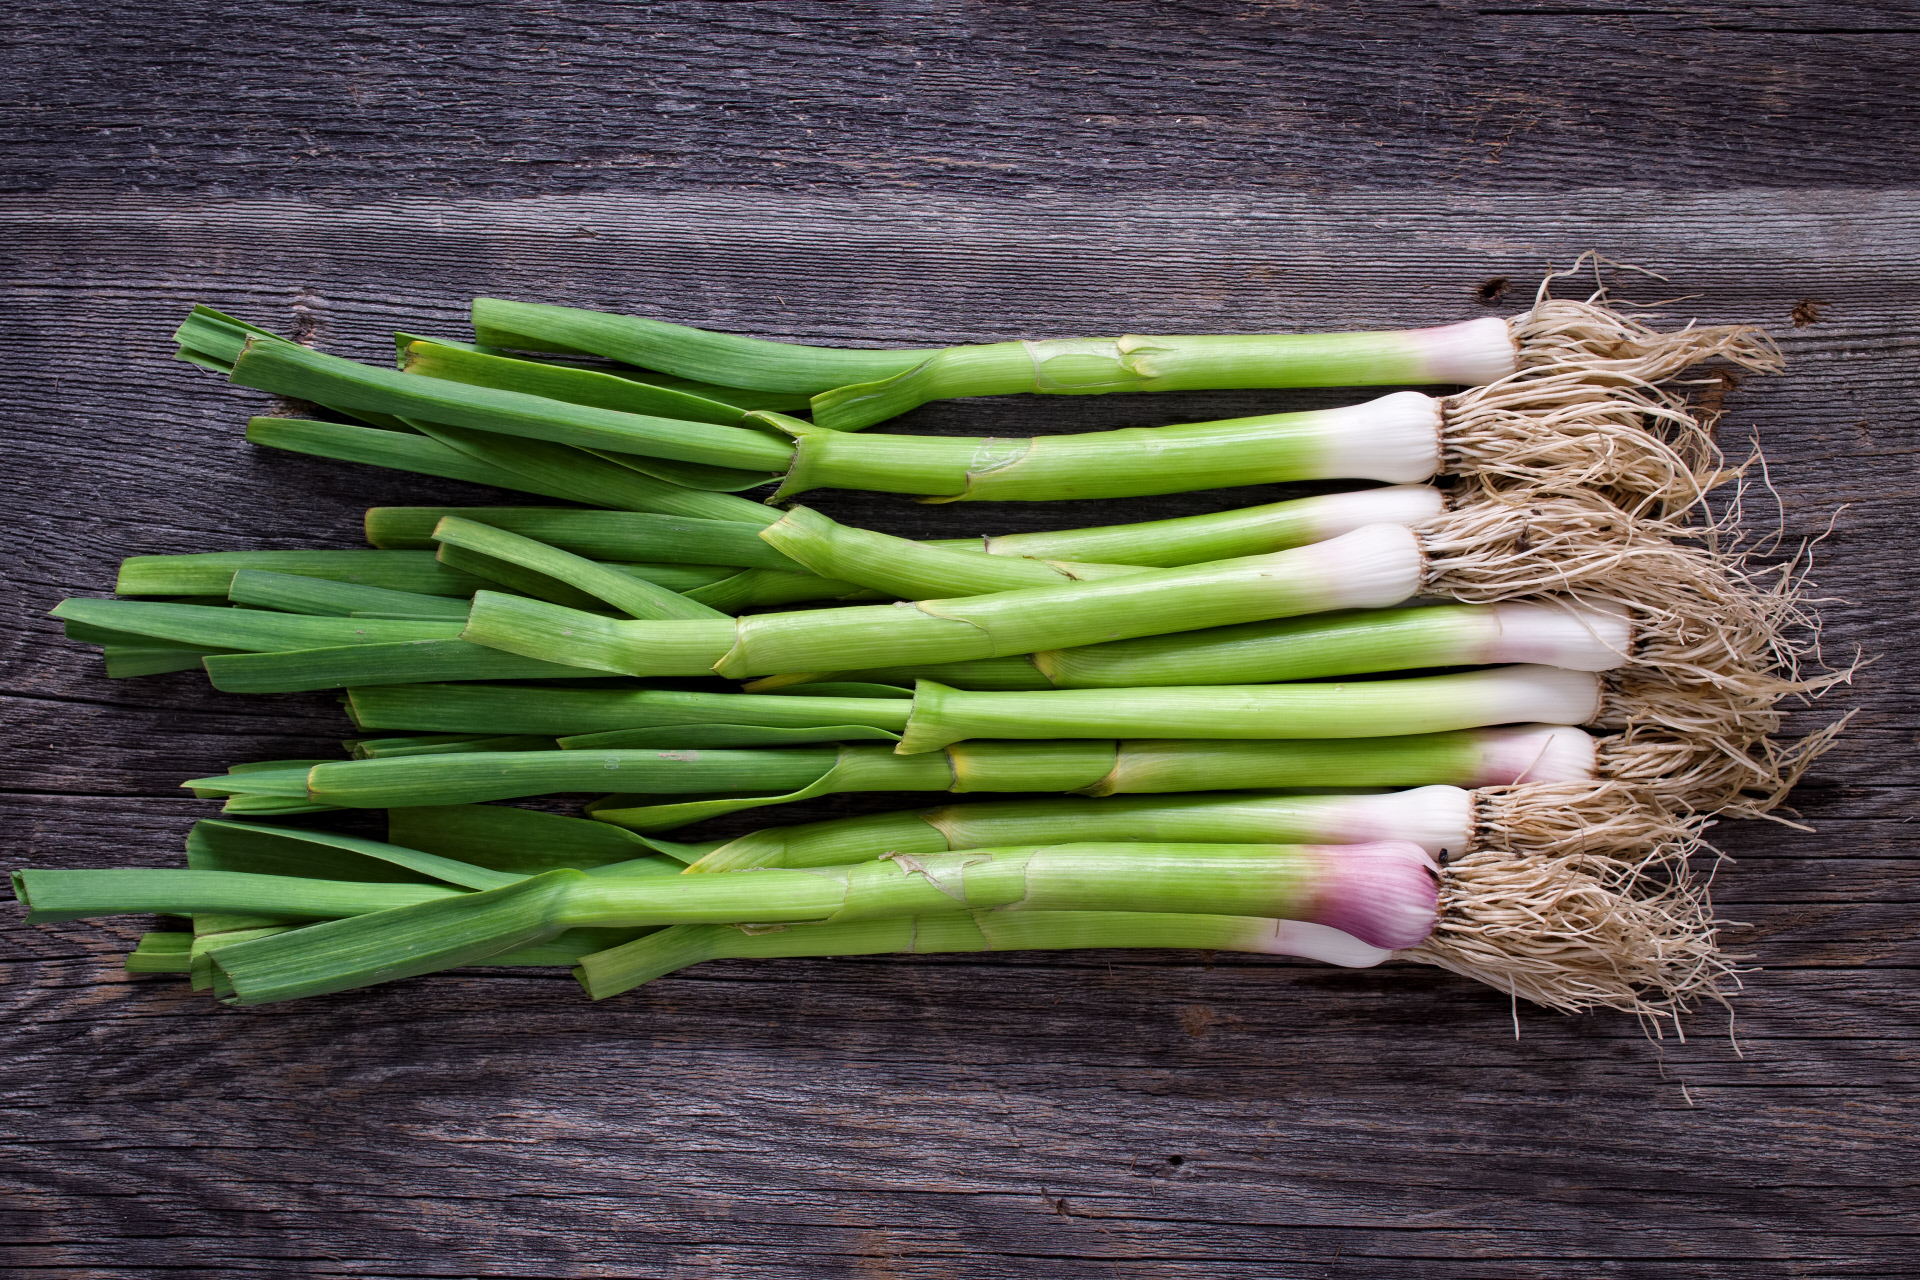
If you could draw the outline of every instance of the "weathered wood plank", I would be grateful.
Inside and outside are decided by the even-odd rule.
[[[40,7],[12,23],[13,189],[98,186],[206,193],[299,191],[348,202],[399,190],[507,195],[614,189],[660,191],[751,186],[773,193],[882,188],[1019,196],[1038,190],[1103,193],[1147,184],[1225,190],[1307,190],[1402,185],[1565,189],[1576,185],[1874,185],[1913,181],[1917,23],[1898,1],[1578,7],[1532,0],[1497,5],[1328,2],[1278,7],[1200,0],[977,6],[949,0],[743,5],[706,0],[670,5],[496,3],[480,23],[464,5],[373,2],[345,10],[288,3],[170,12],[165,23],[120,0],[99,5]]]

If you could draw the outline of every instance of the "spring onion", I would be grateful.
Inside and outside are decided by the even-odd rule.
[[[1570,781],[1592,777],[1596,760],[1591,740],[1578,730],[1523,727],[1366,738],[1305,739],[976,742],[904,756],[887,747],[854,745],[773,749],[646,749],[560,741],[567,750],[425,754],[247,769],[185,783],[200,796],[268,797],[327,806],[373,808],[465,803],[559,792],[618,791],[588,808],[593,817],[636,830],[659,831],[729,812],[854,791],[1077,791],[1093,794],[1320,786],[1505,785],[1519,780]],[[672,797],[665,803],[635,804],[652,796]]]
[[[1536,663],[1576,670],[1609,670],[1625,663],[1632,648],[1632,624],[1616,612],[1522,601],[1491,605],[1437,605],[1329,613],[1272,621],[926,668],[896,667],[834,674],[833,679],[904,684],[923,678],[958,688],[1000,691],[1256,683],[1431,667]],[[746,686],[751,693],[787,687],[805,693],[818,677],[777,675]]]
[[[1434,926],[1424,939],[1391,955],[1466,975],[1500,990],[1567,1013],[1604,1006],[1659,1019],[1674,1018],[1701,993],[1715,993],[1729,966],[1717,955],[1716,931],[1702,896],[1683,882],[1599,877],[1570,859],[1540,861],[1483,854],[1452,861],[1437,873],[1439,892]],[[704,959],[760,957],[1176,945],[1302,956],[1344,966],[1377,963],[1387,949],[1380,935],[1355,937],[1350,920],[1306,932],[1267,918],[1168,918],[1177,914],[976,910],[962,914],[948,910],[918,917],[753,927],[679,924],[582,960],[575,972],[591,997],[605,998]],[[974,854],[897,856],[913,873],[937,875]]]
[[[488,298],[475,299],[472,318],[482,341],[504,348],[583,351],[692,377],[721,376],[768,389],[811,393],[815,421],[839,431],[858,430],[934,399],[1018,393],[1071,394],[1202,389],[1498,382],[1524,368],[1570,369],[1605,377],[1654,383],[1715,355],[1758,370],[1778,367],[1777,353],[1758,330],[1743,325],[1658,333],[1603,305],[1551,299],[1544,292],[1532,310],[1507,322],[1491,318],[1426,329],[1341,334],[1123,337],[1014,342],[940,349],[875,350],[808,347],[716,333],[634,317]]]
[[[1671,875],[1699,847],[1704,820],[1649,805],[1635,788],[1611,782],[1564,781],[1465,789],[1440,784],[1384,794],[1278,794],[1257,792],[1093,797],[1066,795],[1032,799],[984,801],[813,822],[692,844],[641,837],[668,856],[690,860],[691,873],[717,873],[757,868],[838,865],[899,853],[945,853],[969,848],[1061,840],[1092,841],[1361,843],[1384,839],[1413,842],[1443,861],[1481,855],[1576,865],[1602,879],[1623,883],[1651,870]]]
[[[387,896],[417,895],[413,911],[379,910],[225,948],[213,957],[243,1005],[320,994],[430,972],[544,941],[575,927],[622,928],[685,923],[837,921],[952,913],[978,908],[1240,914],[1318,922],[1377,946],[1413,947],[1431,935],[1438,912],[1435,868],[1417,846],[1381,842],[1356,846],[1087,844],[983,850],[801,871],[774,870],[699,877],[615,877],[559,869],[498,889],[471,893],[209,872],[147,872],[142,883],[99,880],[117,873],[22,872],[15,878],[35,917],[50,919],[116,912],[134,902],[227,902],[244,881],[262,901],[338,911]]]
[[[491,889],[372,884],[214,871],[146,873],[138,883],[119,873],[19,872],[15,883],[37,919],[206,902],[225,910],[239,893],[252,891],[254,903],[323,920],[303,927],[237,928],[199,952],[215,991],[243,1005],[313,995],[518,955],[579,931],[672,926],[582,957],[579,974],[593,996],[609,995],[686,964],[720,955],[819,955],[901,950],[1210,943],[1359,964],[1380,959],[1369,948],[1456,970],[1555,1008],[1606,1005],[1665,1015],[1722,971],[1696,894],[1677,884],[1650,892],[1592,875],[1576,864],[1473,855],[1437,868],[1416,845],[1385,841],[1341,846],[1092,843],[894,856],[852,866],[684,877],[553,870]],[[1287,931],[1257,924],[1165,919],[1205,914],[1321,925],[1278,946]],[[741,935],[786,937],[787,946],[736,944],[720,933],[699,937],[685,925],[742,925]],[[435,870],[465,880],[484,878],[482,868],[441,864]],[[411,894],[417,901],[384,909],[373,904]],[[970,918],[982,931],[946,925]]]
[[[952,599],[919,600],[909,607],[841,608],[708,622],[617,622],[536,602],[482,592],[476,596],[464,638],[531,657],[631,675],[695,675],[713,672],[733,678],[983,659],[1342,609],[1390,607],[1421,593],[1488,602],[1558,589],[1630,606],[1661,596],[1664,626],[1685,601],[1695,613],[1737,609],[1738,593],[1721,579],[1713,559],[1648,535],[1613,508],[1540,503],[1528,508],[1493,506],[1445,517],[1412,530],[1401,525],[1371,525],[1330,541],[1256,557]]]
[[[525,469],[472,437],[475,431],[531,441],[535,450],[589,450],[675,485],[737,489],[784,472],[779,497],[823,486],[901,492],[935,500],[1049,500],[1167,493],[1230,484],[1337,478],[1419,481],[1449,469],[1555,494],[1586,486],[1628,494],[1628,504],[1689,505],[1700,497],[1717,465],[1688,413],[1625,381],[1601,382],[1581,370],[1501,381],[1443,400],[1407,391],[1345,409],[1029,440],[852,435],[761,410],[747,422],[793,435],[791,444],[759,429],[680,420],[360,365],[250,332],[229,374],[234,383],[393,419],[506,472]],[[1681,446],[1669,445],[1647,428],[1651,420],[1684,433]]]

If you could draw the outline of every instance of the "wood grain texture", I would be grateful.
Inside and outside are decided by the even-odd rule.
[[[985,4],[956,0],[537,4],[533,0],[173,5],[162,23],[128,0],[18,7],[9,17],[13,190],[98,185],[225,195],[287,190],[347,201],[403,190],[502,196],[572,191],[760,188],[769,192],[892,188],[965,194],[1196,186],[1211,190],[1309,190],[1401,184],[1553,188],[1647,182],[1650,164],[1675,185],[1885,185],[1915,179],[1920,16],[1902,0],[1567,5],[1556,0],[1293,0],[1060,0],[1046,4]]]
[[[1676,313],[1770,325],[1791,369],[1730,394],[1727,439],[1764,441],[1774,488],[1749,495],[1753,528],[1816,537],[1831,651],[1885,655],[1830,702],[1861,714],[1800,793],[1813,836],[1755,823],[1725,829],[1717,896],[1756,963],[1732,1038],[1712,1015],[1659,1044],[1623,1018],[1558,1019],[1429,969],[1341,972],[1252,957],[1114,953],[708,964],[595,1007],[560,973],[461,974],[243,1012],[117,967],[143,922],[0,927],[6,1054],[0,1074],[0,1269],[31,1276],[649,1277],[1714,1278],[1920,1275],[1914,1195],[1920,663],[1913,650],[1920,246],[1910,5],[1681,6],[1588,14],[1536,5],[972,5],[205,5],[158,26],[129,6],[16,11],[5,219],[7,624],[0,636],[0,833],[9,866],[177,865],[184,830],[211,809],[175,786],[233,761],[326,752],[346,724],[325,695],[223,696],[190,674],[113,682],[43,614],[63,594],[105,595],[125,554],[354,544],[368,504],[518,500],[474,487],[250,449],[238,429],[268,399],[170,361],[165,335],[190,302],[207,301],[343,354],[380,359],[391,327],[459,335],[473,293],[622,308],[778,338],[920,344],[1048,333],[1412,325],[1515,310],[1542,268],[1592,246],[1667,274],[1640,296],[1693,295]],[[1341,392],[957,402],[918,410],[909,429],[972,435],[1084,430],[1340,402]],[[921,507],[874,495],[813,494],[829,515],[907,535],[948,536],[1215,510],[1281,495],[1264,489],[1105,503]],[[795,819],[914,803],[893,795],[795,807]],[[1474,294],[1496,276],[1515,287],[1490,310]]]

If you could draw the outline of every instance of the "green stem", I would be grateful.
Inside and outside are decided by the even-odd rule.
[[[1489,382],[1514,372],[1517,348],[1503,321],[1488,319],[1434,329],[1369,333],[1208,336],[1122,336],[1118,338],[1067,339],[949,348],[886,380],[840,387],[813,397],[813,420],[837,431],[855,431],[935,399],[1026,392],[1069,395],[1182,390]]]
[[[1620,616],[1558,602],[1442,605],[1327,614],[1034,653],[1012,666],[1008,660],[837,673],[842,679],[896,682],[921,678],[964,689],[994,691],[1263,683],[1419,668],[1530,662],[1584,671],[1608,670],[1624,664],[1631,649],[1631,628]],[[831,674],[761,680],[750,688],[801,687]]]
[[[636,619],[713,619],[726,617],[720,612],[640,579],[508,531],[450,516],[439,522],[432,537],[445,548],[457,548],[514,564],[582,591],[594,600],[608,604]]]
[[[234,384],[338,406],[564,444],[759,471],[783,471],[791,457],[791,448],[760,431],[608,410],[516,392],[419,377],[329,356],[284,342],[254,336],[235,361],[230,379]]]
[[[709,492],[615,462],[597,452],[560,443],[518,437],[418,419],[409,419],[425,436],[480,463],[523,478],[522,488],[609,508],[726,519],[762,525],[770,513],[757,503],[725,493]]]
[[[149,932],[142,935],[134,951],[127,956],[125,967],[128,973],[188,972],[193,935],[185,932]]]
[[[1441,468],[1443,422],[1439,401],[1417,393],[1400,392],[1360,406],[1209,422],[1021,439],[888,436],[812,430],[797,435],[793,462],[775,499],[819,488],[843,488],[914,494],[931,501],[1047,501],[1153,495],[1241,485],[1325,479],[1371,479],[1399,483],[1428,480]]]
[[[906,916],[947,916],[980,909],[1017,908],[1040,911],[1134,911],[1294,919],[1327,925],[1379,947],[1402,948],[1424,940],[1435,922],[1438,893],[1429,860],[1413,846],[1384,843],[1356,846],[1090,844],[982,850],[802,871],[772,870],[713,876],[613,880],[562,869],[501,889],[263,938],[215,954],[241,1004],[285,999],[425,973],[538,943],[573,927],[616,928],[689,923],[851,922]]]
[[[225,872],[343,882],[452,885],[459,888],[484,890],[501,887],[522,878],[459,859],[396,844],[317,829],[277,827],[210,819],[196,824],[187,841],[188,866],[195,872]]]
[[[139,601],[68,599],[51,611],[52,616],[141,635],[212,648],[266,651],[458,638],[462,623],[326,617],[275,613],[267,611]]]
[[[797,573],[774,569],[749,569],[717,582],[687,591],[689,598],[727,614],[737,614],[748,609],[819,600],[867,601],[887,598],[887,593],[852,582],[805,572]]]
[[[1000,693],[959,691],[926,680],[917,685],[912,714],[897,750],[904,754],[931,751],[965,739],[1033,739],[1122,736],[1243,739],[1372,737],[1427,733],[1520,722],[1580,725],[1598,719],[1602,685],[1592,674],[1539,666],[1515,666],[1443,676],[1320,684],[1205,686]]]
[[[105,674],[110,678],[131,678],[199,669],[207,657],[223,655],[233,651],[167,645],[160,643],[149,645],[110,644],[103,645],[102,655]]]
[[[231,375],[234,363],[251,337],[283,342],[282,336],[201,305],[197,305],[173,335],[180,348],[175,357],[225,376]],[[405,425],[390,415],[367,411],[353,411],[323,402],[315,403],[388,431],[406,431]]]
[[[847,384],[885,377],[915,366],[934,353],[930,350],[886,351],[808,347],[707,331],[659,321],[571,308],[477,297],[473,303],[473,324],[479,340],[491,346],[539,351],[588,353],[686,377],[757,389],[811,393]]]
[[[746,412],[761,409],[806,410],[810,399],[803,393],[759,391],[688,379],[646,370],[615,366],[584,366],[563,356],[527,356],[507,349],[449,339],[424,336],[395,331],[396,364],[404,368],[409,346],[417,343],[569,369],[580,369],[638,384],[653,391],[678,393],[708,402],[714,402]],[[692,420],[706,420],[697,415],[667,413]]]
[[[204,665],[213,688],[236,693],[296,692],[340,688],[472,680],[541,680],[597,678],[604,673],[587,669],[543,662],[460,640],[449,639],[248,653],[211,653],[195,665]]]
[[[474,326],[483,343],[531,350],[587,352],[688,376],[774,389],[814,392],[815,419],[837,430],[856,430],[933,399],[1010,393],[1093,394],[1122,391],[1487,382],[1513,371],[1517,349],[1504,321],[1492,318],[1429,329],[1321,334],[1074,338],[915,350],[840,349],[771,342],[620,315],[484,298],[474,301]]]
[[[763,931],[727,925],[677,925],[582,959],[574,972],[591,998],[603,1000],[688,966],[715,959],[827,957],[894,953],[931,954],[1037,950],[1150,949],[1248,952],[1256,954],[1303,955],[1349,966],[1375,965],[1391,953],[1316,924],[1258,917],[1138,912],[1067,912],[1020,910],[882,919],[839,924],[797,924]]]
[[[972,742],[905,756],[883,748],[847,745],[804,786],[780,795],[760,787],[702,799],[636,804],[644,796],[614,793],[588,806],[592,817],[640,831],[662,831],[733,812],[858,791],[1079,792],[1091,795],[1311,787],[1497,786],[1522,781],[1581,781],[1593,776],[1594,756],[1590,740],[1578,729],[1538,726],[1515,730],[1482,730],[1363,739],[1181,740],[1020,742]],[[662,791],[715,792],[708,766],[684,750],[679,766],[648,765],[654,777],[680,780],[657,784]],[[610,733],[601,737],[610,749],[633,748]],[[287,788],[305,796],[303,773]],[[248,778],[235,785],[257,788],[267,784]],[[583,750],[579,739],[565,738],[561,745]]]
[[[762,505],[727,494],[685,489],[615,466],[576,449],[568,453],[515,456],[512,465],[499,465],[430,437],[318,421],[257,417],[249,421],[245,438],[253,444],[333,459],[431,475],[617,509],[766,524],[778,516]],[[489,453],[507,460],[503,451]]]
[[[561,868],[584,870],[632,864],[655,853],[655,845],[626,830],[599,822],[504,806],[458,805],[391,808],[387,814],[388,838],[394,844],[515,875],[530,876]]]
[[[1094,796],[1284,788],[1402,787],[1441,784],[1470,788],[1529,782],[1585,781],[1594,775],[1592,742],[1579,729],[1537,727],[1513,730],[1481,730],[1367,739],[973,742],[915,756],[843,753],[840,763],[802,791],[783,796],[748,794],[663,804],[633,805],[634,796],[611,795],[588,807],[594,818],[644,832],[655,832],[730,813],[851,790],[940,790],[934,762],[943,756],[953,793],[1075,791]]]
[[[1375,607],[1400,603],[1420,586],[1422,555],[1411,533],[1399,526],[1371,526],[1328,543],[1212,565],[1149,571],[1114,579],[919,602],[911,608],[888,606],[755,615],[737,620],[731,646],[717,627],[690,623],[613,622],[557,607],[482,592],[476,599],[464,638],[535,658],[633,675],[691,675],[710,670],[735,679],[780,673],[858,669],[882,664],[972,660],[1351,607]]]
[[[422,754],[447,754],[478,751],[559,750],[556,740],[536,735],[450,735],[413,735],[377,738],[359,738],[344,740],[342,744],[354,759],[378,758]]]
[[[250,418],[244,435],[249,443],[285,451],[572,500],[588,502],[569,487],[548,485],[480,460],[426,436],[407,431],[383,430],[326,421],[261,416]]]
[[[1290,795],[1240,794],[1077,796],[955,804],[922,810],[874,814],[761,830],[720,843],[691,864],[692,872],[724,872],[764,867],[811,867],[867,861],[891,853],[941,853],[971,848],[1070,841],[1128,841],[1224,843],[1356,843],[1389,838],[1419,844],[1431,854],[1463,855],[1472,839],[1472,794],[1456,787],[1431,786],[1387,795]]]
[[[375,507],[365,513],[367,542],[379,548],[432,550],[437,546],[432,533],[443,518],[457,518],[501,529],[595,561],[640,562],[799,570],[798,564],[760,538],[755,526],[737,521],[704,519],[626,511],[604,511],[543,507]],[[778,521],[781,513],[757,506],[763,524]]]
[[[302,918],[327,918],[383,911],[465,894],[462,890],[426,884],[382,884],[293,879],[285,876],[211,871],[145,870],[64,871],[27,869],[13,873],[14,893],[29,909],[27,923],[45,923],[109,915],[154,913],[184,915],[200,912],[247,912]]]
[[[823,577],[857,583],[909,600],[954,597],[1123,576],[1146,571],[1131,565],[1089,564],[985,555],[977,551],[939,547],[842,525],[805,507],[794,507],[778,522],[761,531],[760,537],[805,568]]]
[[[910,707],[905,701],[859,698],[816,698],[653,689],[558,689],[534,686],[444,684],[411,684],[348,691],[348,710],[358,728],[468,733],[531,733],[556,736],[722,723],[787,728],[868,724],[884,729],[903,729]]]
[[[1440,515],[1445,504],[1442,492],[1428,485],[1400,485],[1302,498],[1221,512],[1130,524],[994,536],[968,544],[997,556],[1049,558],[1146,566],[1170,567],[1265,553],[1327,541],[1371,524],[1388,523],[1416,525]]]
[[[325,579],[266,570],[247,569],[236,572],[226,595],[234,602],[294,613],[344,617],[374,614],[386,617],[406,617],[416,620],[438,619],[464,620],[469,609],[465,601],[448,597],[329,581]]]
[[[228,597],[236,574],[243,570],[259,570],[393,592],[465,599],[488,584],[484,579],[443,566],[429,553],[415,551],[337,550],[303,550],[299,551],[241,551],[131,557],[122,561],[114,590],[118,595],[201,596]]]
[[[430,340],[406,342],[399,350],[399,367],[406,373],[495,389],[519,392],[580,405],[684,421],[736,425],[745,419],[747,411],[726,403],[588,369],[489,355]]]

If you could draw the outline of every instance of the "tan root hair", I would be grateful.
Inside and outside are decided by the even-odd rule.
[[[1601,384],[1573,369],[1543,377],[1524,372],[1442,400],[1442,471],[1475,478],[1518,495],[1574,495],[1596,490],[1627,511],[1667,516],[1696,506],[1708,491],[1734,477],[1706,427],[1674,397],[1653,387]]]
[[[1793,783],[1834,743],[1846,717],[1799,741],[1779,739],[1786,698],[1808,701],[1852,677],[1860,661],[1809,675],[1804,668],[1819,663],[1819,621],[1807,604],[1803,554],[1783,564],[1753,570],[1742,554],[1702,550],[1722,577],[1667,592],[1665,602],[1643,601],[1634,609],[1635,633],[1629,665],[1606,675],[1602,709],[1594,727],[1618,732],[1597,744],[1605,776],[1644,785],[1666,804],[1742,817],[1762,816],[1780,807]]]
[[[1509,321],[1522,369],[1555,372],[1575,370],[1598,382],[1645,386],[1669,381],[1692,366],[1717,358],[1754,373],[1775,373],[1784,366],[1780,351],[1762,329],[1748,325],[1696,326],[1661,333],[1642,321],[1658,314],[1654,307],[1638,307],[1629,312],[1615,308],[1598,276],[1602,265],[1622,267],[1592,251],[1581,255],[1568,270],[1547,273],[1537,291],[1533,308]],[[1595,287],[1584,301],[1556,298],[1551,293],[1554,281],[1592,271]],[[1640,268],[1624,267],[1654,280],[1662,277]]]
[[[1517,496],[1479,487],[1453,503],[1448,511],[1415,527],[1424,555],[1422,591],[1473,603],[1489,603],[1529,596],[1564,594],[1589,602],[1656,614],[1712,608],[1749,608],[1737,577],[1729,572],[1729,557],[1700,542],[1701,532],[1696,526],[1629,513],[1598,495]]]
[[[1718,952],[1716,923],[1705,891],[1673,871],[1678,849],[1650,852],[1644,866],[1625,876],[1596,876],[1577,853],[1554,859],[1514,858],[1488,850],[1450,863],[1442,873],[1440,918],[1432,934],[1418,946],[1396,953],[1403,958],[1448,969],[1547,1008],[1569,1013],[1605,1007],[1634,1013],[1658,1025],[1674,1022],[1700,998],[1723,1000],[1738,983],[1732,964]]]
[[[1630,874],[1652,850],[1691,850],[1698,845],[1709,819],[1703,814],[1679,811],[1659,803],[1657,797],[1643,788],[1622,780],[1560,783],[1530,783],[1477,789],[1471,793],[1473,804],[1468,852],[1500,853],[1508,857],[1575,858],[1590,872],[1603,878]]]
[[[1817,759],[1829,750],[1851,717],[1852,712],[1799,739],[1782,739],[1758,733],[1750,741],[1705,740],[1670,730],[1637,728],[1601,739],[1595,744],[1599,771],[1604,778],[1636,785],[1659,803],[1700,813],[1739,818],[1766,818],[1799,827],[1779,815],[1788,793]]]

